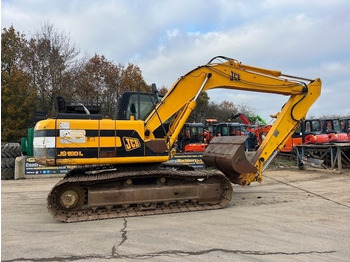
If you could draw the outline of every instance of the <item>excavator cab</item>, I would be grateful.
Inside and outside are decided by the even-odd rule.
[[[160,98],[149,93],[144,92],[130,91],[131,92],[126,92],[119,98],[117,103],[118,105],[116,114],[114,118],[116,120],[129,120],[132,118],[135,120],[144,120],[154,108],[156,104],[160,101]]]

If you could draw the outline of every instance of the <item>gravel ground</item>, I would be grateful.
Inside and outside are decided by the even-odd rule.
[[[232,200],[227,208],[219,210],[106,220],[66,224],[54,220],[46,210],[46,195],[59,179],[55,178],[2,181],[1,196],[2,200],[1,225],[1,261],[109,261],[113,260],[126,261],[245,261],[350,261],[350,171],[345,172],[310,170],[301,171],[293,168],[286,169],[271,169],[264,172],[264,180],[261,184],[255,183],[247,187],[235,186]]]

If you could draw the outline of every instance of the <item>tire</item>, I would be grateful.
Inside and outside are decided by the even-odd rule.
[[[21,156],[22,154],[21,149],[21,145],[18,143],[2,143],[1,146],[1,179],[3,180],[14,179],[15,161],[16,157]]]
[[[13,168],[1,168],[1,180],[7,180],[14,179],[14,175],[15,169]]]
[[[21,145],[18,143],[5,143],[1,145],[1,157],[4,158],[15,158],[19,156],[21,156]]]
[[[14,168],[15,166],[15,158],[2,158],[1,161],[1,168]]]

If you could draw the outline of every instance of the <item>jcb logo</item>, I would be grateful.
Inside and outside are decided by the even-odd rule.
[[[141,144],[139,140],[140,139],[128,137],[123,137],[123,141],[125,148],[126,151],[130,151],[138,148],[141,147]]]

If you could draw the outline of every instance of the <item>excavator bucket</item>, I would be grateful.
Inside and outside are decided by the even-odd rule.
[[[229,178],[232,183],[239,184],[244,184],[240,175],[243,174],[257,174],[257,168],[253,165],[250,162],[247,158],[245,152],[245,140],[249,137],[245,136],[224,136],[222,137],[216,137],[211,140],[209,145],[206,149],[203,156],[203,160],[206,165],[214,167],[222,172],[226,176]]]

